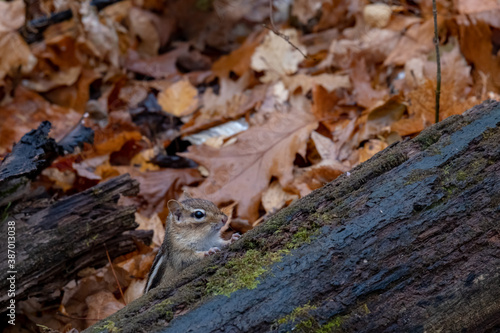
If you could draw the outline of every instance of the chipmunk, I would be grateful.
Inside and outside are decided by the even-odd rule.
[[[187,199],[183,201],[170,200],[168,203],[169,213],[166,223],[166,230],[164,240],[150,270],[144,291],[146,293],[157,286],[165,283],[169,281],[187,267],[205,257],[220,251],[220,248],[229,245],[240,237],[240,234],[233,234],[231,240],[224,240],[221,236],[221,230],[227,222],[228,218],[224,213],[220,211],[216,205],[210,201],[202,199],[195,199],[186,194]]]

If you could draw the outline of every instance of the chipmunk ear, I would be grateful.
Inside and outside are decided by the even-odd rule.
[[[167,204],[169,211],[169,212],[173,214],[177,221],[181,218],[182,214],[182,211],[183,207],[181,203],[177,201],[172,199],[173,200],[169,200]]]

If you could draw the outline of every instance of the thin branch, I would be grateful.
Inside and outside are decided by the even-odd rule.
[[[273,16],[273,7],[272,0],[269,0],[270,18],[271,27],[268,26],[264,24],[262,26],[272,31],[273,33],[281,38],[294,48],[301,53],[302,56],[306,59],[308,59],[308,56],[302,52],[299,48],[290,41],[290,37],[280,32],[277,28],[274,23]]]
[[[433,6],[434,29],[434,42],[436,51],[437,73],[436,99],[435,114],[435,123],[439,122],[440,97],[441,87],[441,66],[440,62],[439,41],[437,21],[437,15],[436,0],[432,0]]]
[[[105,244],[104,244],[106,249],[106,253],[111,269],[115,279],[120,292],[122,298],[126,306],[127,304],[127,303],[124,297],[124,295],[118,279],[114,269],[113,266],[112,262],[110,258],[109,253],[107,249]]]
[[[299,52],[300,52],[302,56],[306,59],[308,59],[308,57],[306,54],[290,41],[290,37],[278,31],[273,29],[273,28],[263,24],[263,28],[264,27],[270,30],[275,34],[280,37]]]

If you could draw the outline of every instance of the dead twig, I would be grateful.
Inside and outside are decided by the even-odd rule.
[[[434,43],[436,52],[437,72],[437,78],[436,95],[435,118],[435,123],[439,122],[440,97],[441,81],[441,67],[440,62],[439,41],[437,21],[437,15],[436,0],[432,0],[433,6],[434,29]]]
[[[126,306],[127,304],[127,303],[124,297],[124,293],[123,292],[120,284],[114,269],[113,266],[111,259],[109,255],[109,253],[105,244],[106,252],[106,253],[110,266],[115,279],[120,292],[122,298]]]
[[[308,59],[308,56],[294,44],[290,41],[290,37],[280,32],[277,28],[274,23],[273,16],[273,11],[272,0],[269,0],[270,10],[270,19],[271,27],[270,27],[265,24],[262,26],[271,31],[276,35],[283,39],[284,40],[299,52],[300,52],[302,56],[306,59]]]

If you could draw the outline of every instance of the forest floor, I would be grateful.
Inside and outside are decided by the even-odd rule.
[[[81,330],[113,313],[140,295],[149,269],[163,238],[168,199],[179,198],[184,191],[215,202],[233,217],[232,228],[244,233],[284,206],[326,184],[396,141],[414,136],[435,121],[436,57],[431,0],[378,2],[338,0],[214,0],[122,0],[98,11],[87,1],[33,1],[28,10],[30,18],[70,9],[74,18],[49,26],[38,41],[27,43],[18,30],[25,25],[25,3],[20,0],[0,3],[0,161],[12,150],[13,143],[47,119],[53,124],[51,136],[59,141],[80,122],[95,131],[94,143],[56,160],[32,185],[44,187],[55,198],[80,192],[110,178],[127,172],[141,183],[140,194],[134,198],[123,198],[122,204],[137,206],[136,220],[141,229],[154,229],[153,245],[112,261],[124,294],[122,298],[109,265],[100,269],[89,268],[63,288],[58,304],[40,304],[33,298],[18,305],[23,325],[8,328],[8,332],[28,332],[35,323],[65,332],[74,329]],[[500,4],[495,0],[437,0],[437,15],[442,78],[439,120],[460,113],[488,98],[500,99]]]

